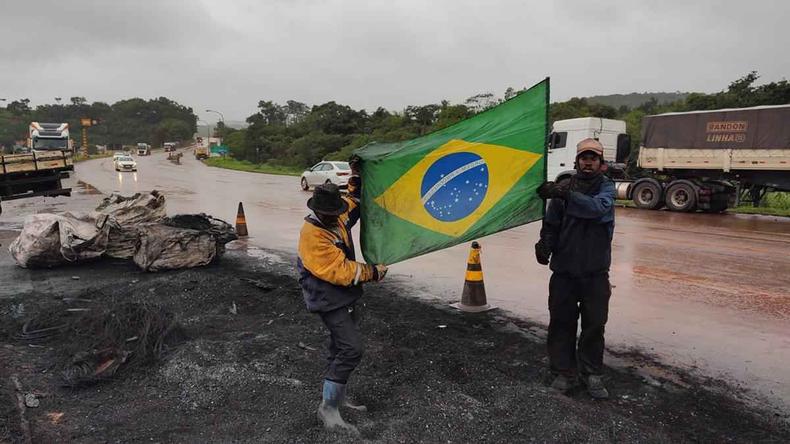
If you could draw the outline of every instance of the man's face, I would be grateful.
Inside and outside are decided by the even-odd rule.
[[[591,152],[584,152],[577,159],[579,171],[586,173],[592,173],[596,172],[600,169],[601,165],[601,160],[599,156],[595,153]]]
[[[328,215],[319,213],[315,213],[318,217],[322,224],[328,228],[333,228],[338,225],[338,216],[334,215]]]

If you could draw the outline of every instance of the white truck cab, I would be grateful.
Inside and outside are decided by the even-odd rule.
[[[549,140],[547,167],[547,180],[556,180],[562,177],[574,174],[574,165],[576,154],[576,146],[582,139],[593,138],[601,142],[604,148],[604,157],[607,163],[624,163],[630,148],[630,138],[626,132],[626,125],[625,121],[591,117],[585,117],[556,121],[554,122]]]

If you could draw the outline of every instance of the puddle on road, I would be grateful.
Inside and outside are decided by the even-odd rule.
[[[226,249],[230,251],[237,251],[246,253],[249,256],[253,258],[266,261],[272,264],[287,264],[290,262],[281,256],[261,248],[249,245],[246,240],[237,240],[226,245]]]
[[[98,195],[103,194],[102,192],[93,186],[87,183],[80,180],[77,181],[77,186],[83,189],[78,191],[80,192],[78,193],[85,194],[94,195]]]

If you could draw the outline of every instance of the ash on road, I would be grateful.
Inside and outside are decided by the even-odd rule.
[[[617,208],[611,279],[614,286],[606,337],[608,348],[624,352],[637,348],[664,363],[690,371],[699,376],[722,379],[742,389],[758,403],[769,403],[784,412],[790,411],[790,339],[790,218],[738,215],[691,214]],[[206,167],[187,152],[180,166],[172,164],[160,153],[138,159],[139,173],[114,173],[110,160],[100,159],[77,164],[77,177],[106,193],[117,191],[129,194],[157,189],[165,193],[169,212],[204,212],[232,221],[239,201],[243,201],[250,233],[249,244],[262,248],[295,251],[308,194],[300,190],[298,177],[265,175]],[[540,324],[548,324],[547,295],[549,270],[535,262],[533,244],[537,241],[540,224],[533,223],[480,239],[483,265],[489,302]],[[387,278],[403,287],[406,295],[457,301],[462,287],[469,245],[460,245],[393,265]]]
[[[595,403],[582,390],[565,397],[547,388],[541,329],[512,317],[488,314],[469,316],[448,310],[445,305],[401,297],[394,285],[369,286],[365,298],[363,330],[366,337],[366,357],[350,384],[352,394],[371,409],[367,414],[348,412],[349,419],[360,427],[361,439],[338,432],[325,432],[315,414],[320,397],[324,328],[316,317],[306,312],[290,264],[250,257],[241,246],[213,267],[147,275],[126,262],[107,261],[52,270],[24,271],[34,280],[51,284],[0,299],[0,376],[4,382],[15,374],[27,394],[34,394],[40,405],[25,411],[34,442],[388,442],[687,442],[788,442],[790,433],[782,419],[756,411],[727,395],[725,387],[710,387],[692,379],[646,383],[643,377],[624,370],[607,372],[613,399]],[[175,314],[182,331],[162,359],[143,367],[121,368],[114,378],[86,388],[70,389],[60,387],[59,370],[69,362],[68,345],[74,338],[64,335],[32,343],[17,338],[23,321],[45,310],[62,307],[76,297],[86,307],[144,301]],[[21,428],[7,383],[0,403],[7,427],[0,430],[0,441],[19,439]],[[0,266],[5,274],[11,266],[6,255]]]

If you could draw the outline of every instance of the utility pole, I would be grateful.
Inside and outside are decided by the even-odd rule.
[[[99,120],[84,117],[80,119],[82,140],[81,143],[81,153],[84,157],[88,158],[88,128],[96,125],[100,123],[100,120]]]

